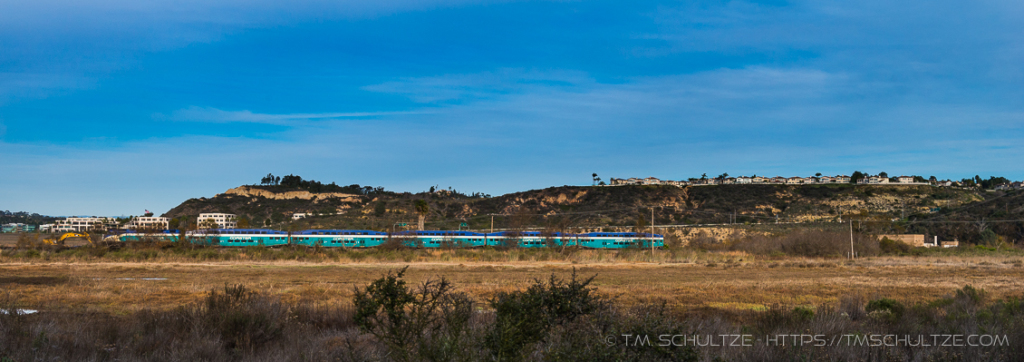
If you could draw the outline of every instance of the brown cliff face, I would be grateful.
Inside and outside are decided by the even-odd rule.
[[[304,220],[308,228],[391,228],[397,223],[415,222],[414,200],[424,200],[429,204],[428,228],[455,229],[465,222],[473,229],[489,229],[493,214],[496,229],[516,223],[538,228],[564,224],[584,228],[607,228],[636,226],[641,215],[648,224],[653,205],[657,225],[729,224],[751,224],[785,222],[833,222],[855,213],[858,219],[890,220],[915,214],[932,215],[937,208],[954,209],[983,200],[983,195],[976,191],[924,186],[865,186],[843,185],[816,186],[782,185],[719,185],[694,187],[656,186],[616,186],[612,187],[566,186],[518,192],[487,198],[463,195],[442,190],[431,193],[380,193],[368,196],[334,192],[317,193],[296,189],[269,189],[257,186],[241,186],[209,198],[189,199],[164,216],[179,217],[195,215],[201,212],[220,212],[233,213],[258,223],[267,220],[290,220],[291,213],[308,213],[325,215]]]
[[[300,199],[305,200],[311,200],[315,203],[322,199],[337,198],[343,201],[355,201],[363,196],[343,193],[312,193],[305,190],[277,192],[246,186],[241,186],[228,190],[223,194],[232,195],[237,195],[247,197],[260,197],[275,200]]]

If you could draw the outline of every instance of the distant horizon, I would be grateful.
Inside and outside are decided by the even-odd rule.
[[[74,214],[60,215],[52,214],[30,210],[14,210],[6,209],[3,211],[16,212],[25,212],[38,214],[42,216],[53,217],[108,217],[113,218],[135,216],[143,215],[145,213],[133,214],[126,214],[114,215],[108,214],[104,215],[100,214]],[[256,183],[248,183],[229,187],[223,191],[207,196],[194,196],[182,199],[172,206],[161,212],[152,212],[156,215],[161,215],[169,211],[173,208],[190,199],[209,198],[222,194],[226,191],[235,188],[245,186],[267,186]],[[591,187],[595,185],[591,184],[578,184],[572,185],[567,184],[563,185],[552,185],[544,187],[520,189],[500,194],[483,193],[496,197],[511,193],[522,192],[557,187]],[[419,191],[389,189],[385,186],[379,185],[366,185],[358,184],[361,186],[379,186],[390,192],[415,194],[427,192],[431,186],[438,186],[436,190],[448,190],[449,186],[431,185]],[[654,176],[629,176],[640,178],[653,177],[663,180],[688,180],[692,177],[680,178],[665,178]],[[936,176],[938,180],[960,181],[968,178],[967,177],[957,178],[945,178]],[[452,186],[453,190],[466,194],[471,194],[475,192],[482,192],[475,190],[461,190]],[[340,186],[356,185],[352,184],[338,183],[337,181],[315,180],[316,181],[328,183],[334,183]],[[890,178],[900,176],[919,176],[929,178],[922,175],[905,175],[889,176]],[[998,175],[991,175],[983,178],[987,180],[992,177],[1005,177]],[[1012,182],[1022,181],[1023,180],[1008,178]],[[607,179],[602,178],[602,181],[611,180],[612,176]],[[709,175],[709,180],[717,177]],[[834,176],[823,173],[823,176]],[[734,177],[731,173],[729,177]],[[980,177],[980,173],[975,175]],[[845,175],[841,173],[839,175]]]
[[[913,0],[909,2],[771,1],[674,2],[425,0],[323,1],[87,2],[47,1],[5,3],[0,21],[0,123],[0,208],[57,214],[124,214],[130,210],[167,210],[185,199],[224,192],[224,185],[249,184],[269,172],[418,191],[434,185],[496,195],[557,185],[590,185],[589,175],[646,175],[673,180],[693,172],[778,175],[843,174],[857,169],[893,171],[951,179],[970,168],[973,175],[1024,179],[1024,101],[1024,4],[1017,2],[956,3]]]

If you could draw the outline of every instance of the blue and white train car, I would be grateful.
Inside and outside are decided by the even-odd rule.
[[[394,237],[403,240],[406,246],[415,247],[431,248],[450,247],[468,248],[471,247],[481,247],[487,245],[487,234],[465,231],[407,231],[395,234]]]
[[[654,247],[659,248],[664,246],[664,235],[644,233],[620,232],[590,232],[592,233],[578,234],[573,236],[581,247],[600,249],[621,249],[633,247],[648,248]]]
[[[383,232],[368,230],[305,230],[289,234],[282,231],[267,229],[207,229],[185,233],[186,242],[215,246],[277,246],[291,244],[310,246],[352,248],[367,248],[379,246],[394,238],[407,247],[426,248],[454,247],[459,248],[482,247],[486,246],[536,248],[570,246],[598,249],[621,249],[633,247],[646,248],[664,246],[664,236],[656,234],[618,232],[596,232],[581,234],[529,232],[512,232],[480,233],[465,231],[407,231],[390,235]],[[107,236],[103,240],[132,241],[152,240],[178,242],[180,233],[174,229],[157,232],[142,232],[127,230]]]
[[[143,231],[128,229],[130,230],[119,230],[104,236],[103,241],[118,241],[122,242],[133,241],[154,241],[177,242],[180,234],[178,230]]]
[[[575,246],[598,249],[620,249],[632,247],[650,248],[653,242],[654,247],[664,247],[664,236],[656,234],[622,232],[618,233],[606,232],[596,232],[581,234],[532,232],[501,232],[487,234],[488,245],[497,246],[515,246],[529,248]]]
[[[269,229],[206,229],[189,232],[185,235],[191,242],[201,244],[216,246],[273,246],[284,245],[288,243],[288,237],[287,233],[281,231]]]
[[[375,247],[385,243],[388,239],[387,233],[369,230],[303,230],[293,235],[293,242],[299,245],[329,247],[341,247],[356,248]]]

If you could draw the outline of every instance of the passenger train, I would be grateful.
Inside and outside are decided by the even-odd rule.
[[[658,234],[623,232],[595,232],[578,234],[562,233],[544,233],[535,231],[482,233],[463,231],[406,231],[390,234],[383,232],[367,230],[306,230],[290,233],[268,229],[209,229],[188,232],[183,235],[190,242],[213,246],[237,247],[248,246],[278,246],[292,244],[314,247],[363,248],[377,247],[393,240],[407,247],[424,248],[457,247],[467,248],[491,246],[497,247],[516,246],[526,248],[573,246],[596,249],[620,249],[632,247],[651,248],[664,246],[664,237]],[[157,232],[143,232],[128,230],[106,236],[104,240],[123,241],[135,241],[150,239],[177,242],[181,235],[177,230],[165,230]]]

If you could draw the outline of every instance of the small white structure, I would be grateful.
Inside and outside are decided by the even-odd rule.
[[[306,213],[293,213],[291,219],[294,220],[298,220],[306,217],[309,215]]]
[[[217,213],[201,213],[197,219],[197,224],[201,228],[207,228],[230,229],[237,228],[237,217],[235,214]]]

